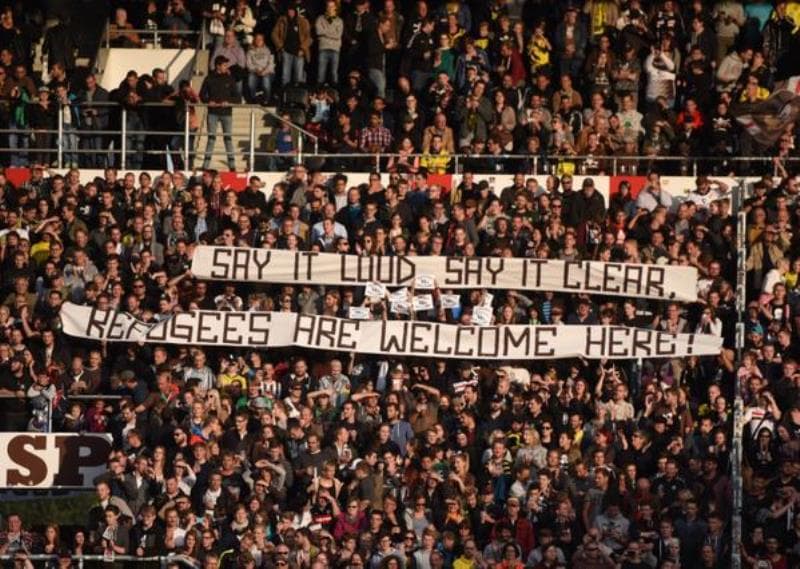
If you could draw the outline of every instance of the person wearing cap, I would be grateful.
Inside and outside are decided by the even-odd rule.
[[[281,60],[281,72],[282,86],[285,88],[294,83],[303,83],[305,79],[305,61],[310,61],[310,57],[312,41],[310,23],[300,12],[301,3],[295,0],[291,0],[285,13],[279,17],[271,33],[271,38]]]
[[[581,224],[590,223],[599,225],[603,221],[606,211],[606,206],[604,198],[596,189],[593,178],[585,178],[582,183],[582,191],[576,193],[572,200],[572,206],[569,211],[569,219],[565,221],[569,226],[577,227]]]
[[[229,68],[229,59],[223,55],[218,55],[213,61],[213,69],[204,80],[200,92],[200,99],[208,105],[207,116],[207,140],[203,165],[204,170],[209,168],[216,140],[218,125],[221,125],[227,158],[228,168],[232,171],[236,170],[232,134],[233,122],[231,105],[240,102],[240,97],[236,82]]]

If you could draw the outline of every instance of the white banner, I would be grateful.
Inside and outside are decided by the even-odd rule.
[[[721,346],[721,338],[709,335],[673,334],[620,326],[578,325],[544,326],[515,325],[505,326],[465,326],[416,321],[355,320],[281,312],[196,311],[176,314],[159,323],[144,323],[125,313],[107,311],[66,303],[61,310],[63,329],[68,335],[96,340],[263,348],[296,346],[304,348],[396,356],[414,356],[440,358],[497,359],[569,358],[574,357],[621,359],[648,357],[678,357],[690,355],[717,355]]]
[[[265,282],[288,284],[318,284],[348,286],[365,286],[372,281],[388,286],[411,286],[419,275],[432,277],[438,286],[445,289],[481,288],[586,293],[695,302],[698,273],[694,267],[589,261],[568,261],[527,258],[399,256],[362,256],[325,253],[231,247],[200,246],[195,250],[192,262],[192,273],[198,278],[224,281]]]
[[[26,433],[0,433],[0,488],[92,488],[94,478],[107,471],[107,464],[111,451],[112,438],[110,434],[44,434]]]

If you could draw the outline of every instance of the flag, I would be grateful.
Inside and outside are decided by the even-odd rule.
[[[797,118],[800,110],[800,99],[794,92],[787,89],[783,89],[773,93],[765,100],[754,102],[743,102],[733,105],[732,112],[737,120],[752,137],[760,144],[767,146],[771,146],[776,143],[788,126],[792,125]]]

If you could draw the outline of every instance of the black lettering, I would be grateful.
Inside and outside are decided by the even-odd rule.
[[[296,322],[293,340],[293,345],[309,345],[313,344],[313,336],[316,325],[316,316],[300,314],[298,314],[296,318]],[[304,333],[307,335],[302,341],[300,338],[300,333]]]
[[[499,274],[504,271],[504,266],[505,262],[503,258],[498,258],[486,257],[485,260],[485,267],[487,271],[491,274],[491,285],[496,287],[497,283]],[[497,262],[498,264],[497,268],[493,268],[492,263],[493,261]]]
[[[243,337],[241,333],[233,337],[229,336],[229,332],[238,332],[238,326],[234,325],[234,320],[239,320],[239,322],[246,322],[246,313],[240,312],[228,312],[224,314],[223,323],[223,332],[222,339],[223,343],[230,345],[238,345],[243,343]]]
[[[134,333],[140,333],[147,340],[148,333],[152,327],[152,326],[144,322],[135,319],[129,327],[126,335],[126,339],[130,340]],[[138,337],[133,340],[140,340]]]
[[[349,255],[342,254],[340,257],[340,282],[357,282],[355,277],[348,276],[347,271],[349,262],[347,261],[353,257]],[[356,262],[360,265],[360,257],[356,257]]]
[[[584,281],[584,286],[586,290],[598,291],[602,289],[600,285],[593,285],[593,280],[592,276],[593,272],[593,264],[590,262],[585,262],[584,265],[585,272]]]
[[[608,345],[608,357],[629,357],[630,355],[625,346],[626,341],[631,331],[625,327],[615,326],[610,328],[608,336],[609,340]],[[617,350],[618,347],[622,349]]]
[[[666,297],[664,289],[665,276],[666,270],[662,267],[647,267],[646,287],[645,288],[647,294],[662,297]]]
[[[570,273],[572,266],[576,267],[580,270],[582,263],[579,261],[564,261],[563,284],[563,289],[576,290],[581,289],[581,285],[580,281],[576,281],[570,282]]]
[[[228,262],[223,262],[220,257],[230,257],[231,253],[230,249],[224,248],[214,248],[212,256],[212,270],[210,274],[211,278],[227,280],[229,279],[229,270],[230,266]],[[216,273],[215,268],[219,268],[222,270]]]
[[[249,280],[250,249],[238,248],[234,250],[232,268],[231,280],[244,281]]]
[[[585,328],[586,332],[586,339],[584,353],[586,357],[605,357],[606,333],[607,330],[605,326],[588,326]],[[593,347],[599,347],[599,353],[593,352]],[[595,338],[598,331],[600,335],[599,339]]]
[[[214,329],[213,324],[206,324],[206,319],[216,322],[220,321],[221,313],[209,311],[198,312],[197,344],[215,344],[218,340],[218,336],[215,332],[207,336],[204,332],[213,332]]]
[[[314,280],[312,276],[313,274],[312,265],[314,257],[318,256],[318,252],[303,252],[302,254],[306,260],[306,273],[308,281],[312,281]]]
[[[652,331],[646,329],[636,328],[633,331],[633,356],[638,357],[651,355],[651,350],[650,346],[651,342]]]
[[[431,324],[423,322],[413,322],[411,325],[411,336],[410,351],[414,354],[425,355],[429,353],[429,351],[426,347],[429,342],[428,334],[422,333],[431,329]]]
[[[450,355],[452,352],[452,346],[446,345],[444,349],[440,347],[440,336],[444,328],[437,324],[434,328],[434,338],[433,351],[435,355]]]
[[[340,349],[352,351],[356,349],[358,343],[353,339],[353,334],[359,332],[360,330],[361,321],[355,320],[341,320],[340,331],[338,339],[337,346]]]
[[[397,259],[398,267],[399,270],[399,258],[381,256],[376,258],[377,267],[376,265],[375,280],[380,283],[389,284],[394,283],[395,263],[395,259]],[[385,274],[384,267],[388,266],[388,275]]]
[[[181,325],[181,320],[188,318],[190,323],[194,316],[195,315],[188,313],[179,313],[169,320],[170,326],[170,335],[173,342],[176,340],[182,340],[187,343],[192,343],[193,330],[191,324],[187,324]]]
[[[472,347],[465,351],[461,350],[462,338],[462,333],[467,334],[474,336],[475,332],[475,327],[469,327],[457,326],[456,331],[455,350],[454,355],[459,356],[464,356],[469,357],[473,356],[474,352],[474,348]]]
[[[250,320],[250,335],[249,343],[254,346],[268,346],[269,342],[269,334],[270,330],[269,325],[271,321],[271,315],[268,313],[251,313]],[[265,327],[260,327],[258,322],[262,320],[265,322]],[[252,333],[259,334],[261,336],[253,336]]]
[[[376,256],[363,257],[359,256],[357,259],[357,282],[361,283],[365,283],[370,281],[373,277],[372,276],[374,273],[373,267],[376,260]],[[364,274],[364,266],[365,260],[367,263],[367,274]]]
[[[659,332],[656,337],[656,346],[655,355],[656,357],[663,356],[668,356],[675,355],[676,351],[676,341],[677,335]]]
[[[538,357],[551,357],[555,355],[555,349],[549,346],[549,342],[542,336],[548,335],[551,338],[555,338],[557,334],[557,328],[554,326],[538,326],[534,328],[534,355]]]
[[[167,341],[168,325],[169,320],[165,320],[151,326],[147,334],[147,341],[154,342]],[[173,315],[170,319],[175,317]]]
[[[448,276],[445,277],[445,285],[457,286],[462,284],[462,267],[458,267],[463,264],[463,258],[457,257],[447,257],[445,264],[445,272]],[[453,278],[449,277],[452,273]]]
[[[641,291],[642,279],[642,267],[637,265],[632,265],[626,264],[624,267],[624,275],[622,288],[625,293],[639,295]],[[630,290],[629,285],[634,285]]]
[[[480,327],[478,330],[478,356],[493,358],[498,357],[499,347],[499,340],[498,327]],[[486,334],[491,334],[489,341],[485,341]]]
[[[337,343],[336,339],[337,321],[338,319],[324,316],[320,316],[318,320],[315,347],[323,349],[327,349],[334,348]],[[327,345],[322,345],[322,338],[326,339],[328,343]]]
[[[615,292],[620,292],[620,287],[616,284],[616,277],[611,275],[611,271],[619,273],[622,268],[621,264],[613,263],[605,263],[603,270],[603,290],[608,293]]]
[[[528,285],[528,267],[532,266],[534,270],[535,280],[533,284],[533,288],[539,288],[543,285],[541,284],[542,270],[541,272],[542,266],[548,262],[546,259],[527,259],[524,264],[523,280],[523,284],[526,288]]]
[[[297,281],[299,280],[299,271],[300,257],[300,253],[295,253],[294,258],[294,271],[293,269],[294,280]]]
[[[109,319],[114,313],[111,311],[105,310],[101,311],[94,307],[91,309],[86,329],[86,335],[92,337],[97,337],[101,338],[105,337],[105,327]]]
[[[512,350],[522,347],[520,356],[528,356],[530,349],[530,328],[526,326],[517,327],[515,326],[506,326],[502,327],[504,333],[503,336],[504,342],[503,353],[505,357],[510,357]],[[514,336],[514,330],[518,328],[522,333],[517,337]]]
[[[265,278],[264,270],[269,264],[271,260],[271,253],[269,250],[257,249],[253,249],[253,264],[257,267],[258,280],[264,280]],[[259,253],[263,253],[263,263],[261,261]]]
[[[397,258],[396,276],[398,285],[402,285],[413,281],[416,276],[416,265],[410,258],[403,256]]]
[[[406,351],[407,334],[408,332],[406,324],[395,321],[391,322],[383,321],[381,331],[381,339],[380,344],[382,352],[397,353],[402,353]],[[402,328],[402,338],[393,330],[399,326]],[[388,330],[392,327],[392,331]]]
[[[114,341],[115,340],[121,340],[125,338],[125,328],[124,324],[129,317],[125,314],[117,312],[113,315],[112,321],[107,333],[106,339]],[[116,333],[118,329],[120,333]]]
[[[465,259],[464,278],[464,283],[467,285],[480,286],[482,282],[482,258],[476,257],[468,257]],[[472,274],[475,278],[474,282],[471,278]]]

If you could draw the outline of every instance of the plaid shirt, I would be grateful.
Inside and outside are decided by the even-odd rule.
[[[392,136],[390,131],[386,128],[382,126],[374,127],[367,127],[362,130],[360,137],[360,150],[367,152],[371,152],[373,147],[377,145],[381,153],[388,150],[392,143]]]

